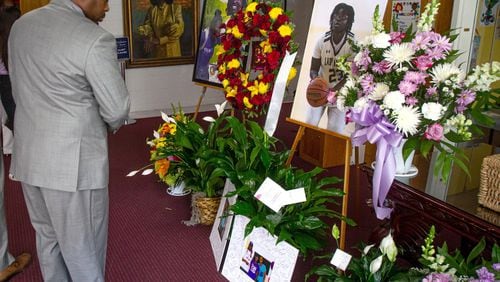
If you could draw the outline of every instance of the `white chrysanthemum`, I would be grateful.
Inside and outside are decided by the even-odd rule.
[[[356,112],[359,112],[364,108],[368,106],[368,99],[366,97],[362,97],[355,101],[355,102],[353,106],[353,110]]]
[[[372,41],[372,43],[373,47],[377,48],[381,48],[384,49],[390,46],[390,42],[391,38],[389,34],[385,33],[380,33],[378,34],[373,36]]]
[[[341,111],[344,111],[345,107],[345,95],[338,95],[337,97],[336,104],[337,108]]]
[[[398,110],[402,107],[404,102],[405,102],[405,96],[399,91],[392,91],[387,93],[383,99],[383,103],[385,107],[394,110]]]
[[[356,82],[352,77],[348,77],[346,83],[344,85],[345,87],[350,88],[354,88],[356,86]]]
[[[370,94],[370,99],[377,101],[382,99],[387,95],[389,91],[389,87],[387,84],[383,83],[376,83],[376,84],[373,91]]]
[[[396,44],[392,45],[389,49],[385,51],[383,55],[386,61],[388,61],[391,67],[395,66],[396,65],[400,67],[401,67],[403,63],[408,62],[410,62],[415,52],[411,47],[409,43],[402,43],[400,44]]]
[[[441,104],[433,102],[428,102],[430,103],[424,103],[422,106],[422,113],[424,118],[435,121],[440,119],[442,117],[444,110],[444,108]]]
[[[398,131],[400,131],[405,136],[409,136],[418,133],[418,127],[421,121],[421,114],[419,113],[417,108],[409,106],[404,106],[398,110],[394,112],[394,123]]]
[[[460,70],[457,66],[448,63],[444,63],[444,64],[437,65],[433,68],[431,72],[432,80],[434,83],[438,83],[443,82],[453,76],[457,76],[457,82],[460,82],[464,80],[465,74],[462,72]]]

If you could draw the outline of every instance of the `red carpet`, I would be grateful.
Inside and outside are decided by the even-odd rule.
[[[224,277],[217,273],[209,241],[210,227],[203,226],[187,227],[180,221],[190,219],[190,197],[172,197],[165,193],[166,186],[160,183],[154,175],[144,176],[124,177],[128,172],[147,164],[149,156],[146,140],[161,122],[160,118],[140,119],[134,124],[123,127],[116,135],[110,136],[109,142],[110,152],[110,214],[106,277],[106,281],[226,281]],[[36,255],[34,233],[30,223],[19,183],[6,180],[5,195],[10,241],[10,250],[14,255],[25,251],[33,253],[34,262],[23,272],[10,281],[42,281]],[[358,177],[356,171],[351,170],[351,191],[349,209],[349,216],[358,222],[359,226],[348,230],[347,244],[350,246],[367,239],[375,220],[371,212],[366,206],[365,201],[367,197],[365,176]],[[291,106],[287,104],[283,108],[276,136],[285,142],[290,147],[297,130],[296,126],[285,122],[284,118],[290,115]],[[299,258],[293,281],[304,281],[304,275],[309,269],[312,263],[310,259],[303,261]],[[312,168],[295,156],[294,165],[306,168]],[[5,157],[5,167],[9,167],[10,157]],[[341,175],[339,168],[328,172]],[[201,113],[201,117],[207,114]]]

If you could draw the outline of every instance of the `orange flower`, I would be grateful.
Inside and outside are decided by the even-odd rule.
[[[159,132],[161,136],[164,136],[169,133],[171,128],[170,127],[168,123],[164,123],[160,129]]]
[[[158,177],[163,178],[167,173],[170,165],[170,161],[166,159],[163,159],[155,161],[155,172],[160,176]]]

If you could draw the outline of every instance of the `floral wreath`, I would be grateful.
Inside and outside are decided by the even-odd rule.
[[[263,3],[253,2],[248,4],[245,10],[240,10],[220,27],[224,30],[221,36],[221,42],[216,48],[218,72],[218,78],[222,83],[225,93],[226,99],[237,109],[252,113],[259,113],[263,111],[265,106],[270,102],[273,90],[273,84],[280,67],[281,62],[285,56],[287,51],[292,52],[297,48],[291,37],[294,27],[282,8]],[[258,71],[256,78],[252,79],[250,73],[244,71],[248,54],[247,50],[256,42],[254,38],[259,38],[260,43],[253,47],[252,69]],[[289,82],[296,74],[296,70],[293,66],[288,77]]]

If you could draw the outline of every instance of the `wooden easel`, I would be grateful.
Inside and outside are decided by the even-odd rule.
[[[193,117],[193,119],[197,120],[196,119],[198,114],[201,106],[201,104],[208,88],[210,88],[222,91],[223,92],[224,90],[220,87],[215,86],[207,84],[198,83],[196,82],[195,84],[200,86],[202,87],[202,91],[198,99],[197,106],[196,104],[195,111]]]
[[[296,124],[300,127],[299,128],[291,148],[289,156],[286,163],[289,167],[293,158],[295,152],[300,141],[304,134],[306,128],[307,128],[321,132],[325,134],[344,141],[345,150],[344,163],[345,167],[344,172],[344,182],[343,189],[344,195],[342,203],[342,216],[347,217],[348,206],[350,167],[350,159],[352,151],[352,147],[351,142],[349,137],[338,133],[302,122],[287,117],[286,121]],[[347,227],[345,221],[341,221],[341,233],[339,245],[340,249],[344,250],[345,248],[346,231]]]

